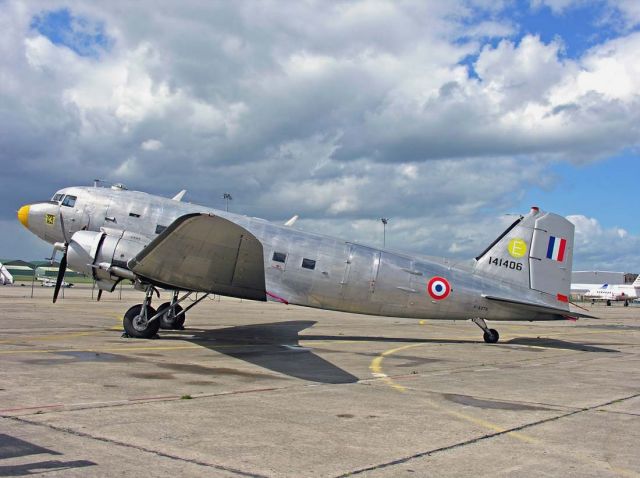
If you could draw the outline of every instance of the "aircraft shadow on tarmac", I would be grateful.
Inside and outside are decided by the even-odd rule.
[[[227,327],[219,329],[187,329],[188,337],[179,337],[184,334],[177,331],[173,339],[183,339],[226,355],[289,376],[315,382],[334,384],[356,383],[358,378],[315,354],[312,349],[301,346],[298,342],[328,341],[408,343],[459,344],[478,344],[478,341],[468,340],[411,338],[395,337],[339,335],[300,335],[300,332],[315,325],[316,321],[285,321],[270,323]],[[511,345],[551,348],[591,352],[618,352],[618,350],[554,339],[540,338],[517,338],[492,346]]]
[[[360,379],[315,354],[309,349],[299,345],[300,331],[314,325],[316,321],[288,321],[274,323],[239,326],[210,330],[187,330],[194,335],[185,339],[215,351],[285,375],[309,381],[332,384],[356,383]]]
[[[96,465],[96,463],[86,460],[78,460],[66,461],[50,459],[15,465],[3,465],[2,460],[25,457],[44,454],[58,456],[64,455],[62,453],[42,447],[13,436],[4,434],[0,434],[0,476],[22,476],[43,473],[50,471],[61,471],[87,467]]]

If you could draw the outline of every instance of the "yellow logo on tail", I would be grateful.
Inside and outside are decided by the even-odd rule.
[[[521,258],[525,256],[527,252],[527,246],[526,242],[522,239],[518,238],[514,238],[509,241],[507,249],[510,255],[515,258]]]

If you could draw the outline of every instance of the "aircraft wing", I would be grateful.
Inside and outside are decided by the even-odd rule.
[[[487,299],[493,301],[510,305],[528,311],[548,314],[559,315],[568,318],[596,318],[596,317],[583,313],[572,311],[568,311],[565,309],[557,308],[546,305],[522,301],[508,298],[486,295],[481,295]]]
[[[246,229],[231,221],[215,215],[195,213],[182,216],[176,220],[128,263],[129,268],[136,274],[157,285],[184,290],[207,292],[266,301],[263,247],[259,240]]]

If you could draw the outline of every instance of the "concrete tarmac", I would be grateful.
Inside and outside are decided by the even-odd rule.
[[[344,314],[284,305],[225,299],[205,300],[188,313],[185,331],[161,331],[158,340],[121,339],[121,317],[126,309],[142,300],[142,293],[129,290],[104,295],[101,302],[92,301],[90,288],[70,288],[56,305],[51,304],[52,289],[36,287],[33,299],[30,287],[0,287],[0,476],[261,476],[277,477],[326,476],[411,477],[434,476],[640,476],[640,306],[587,307],[601,319],[544,323],[490,323],[502,335],[499,344],[484,344],[481,330],[470,322],[422,321]]]

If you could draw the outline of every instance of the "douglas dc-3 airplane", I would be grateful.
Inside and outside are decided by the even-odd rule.
[[[53,299],[55,303],[67,265],[94,278],[100,291],[113,291],[120,281],[129,280],[145,294],[143,302],[130,308],[123,317],[124,328],[129,337],[154,338],[159,328],[181,328],[187,310],[210,294],[375,315],[423,319],[471,320],[483,330],[485,342],[496,343],[499,333],[486,325],[485,320],[556,320],[589,316],[570,311],[568,300],[571,276],[574,228],[564,217],[532,208],[526,216],[521,216],[488,247],[473,260],[462,263],[389,251],[295,229],[263,220],[181,202],[183,191],[172,199],[128,190],[121,184],[110,187],[68,187],[57,192],[51,200],[23,206],[18,212],[19,221],[33,233],[63,252]],[[173,291],[173,299],[155,309],[150,305],[156,287]],[[185,310],[180,305],[189,295],[198,292],[204,293]]]

